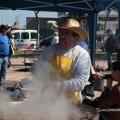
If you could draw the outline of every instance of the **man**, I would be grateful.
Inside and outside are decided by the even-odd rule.
[[[54,32],[54,36],[51,42],[51,44],[55,44],[59,43],[59,41],[58,32]]]
[[[7,29],[7,34],[5,35],[7,35],[9,39],[11,44],[10,45],[10,49],[8,57],[9,65],[8,63],[8,68],[12,69],[11,64],[11,60],[13,53],[14,55],[14,50],[16,49],[14,45],[14,41],[12,37],[11,30],[12,30],[12,26],[9,24],[7,24],[8,30]]]
[[[117,39],[115,35],[114,36],[111,30],[112,29],[107,29],[106,32],[106,33],[108,37],[105,42],[105,49],[107,53],[107,57],[108,67],[106,70],[107,71],[111,70],[112,57],[112,53],[116,51],[116,41]]]
[[[1,25],[0,28],[0,82],[4,80],[5,80],[7,69],[8,61],[9,47],[10,42],[7,36],[6,37],[7,27],[6,25]]]
[[[53,85],[58,91],[65,91],[66,95],[72,103],[73,102],[78,102],[78,92],[82,91],[84,88],[89,77],[90,65],[91,64],[90,59],[88,52],[78,45],[76,45],[76,42],[85,40],[86,36],[87,36],[87,32],[85,29],[81,28],[79,23],[75,20],[71,19],[67,19],[64,24],[60,27],[58,27],[55,23],[54,26],[57,30],[58,28],[59,34],[59,43],[57,44],[51,45],[46,48],[35,63],[33,64],[32,68],[32,72],[34,76],[39,78],[39,75],[43,73],[38,72],[41,68],[42,70],[43,63],[50,63],[52,66],[51,70],[53,71],[51,73],[50,71],[49,79],[54,80]],[[48,67],[47,67],[46,70],[50,68]],[[44,76],[45,77],[49,75]],[[59,77],[56,76],[59,75]]]

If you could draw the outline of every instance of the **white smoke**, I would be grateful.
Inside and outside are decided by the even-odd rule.
[[[36,71],[32,74],[35,76],[34,79],[34,86],[40,89],[40,95],[34,96],[32,96],[27,100],[20,102],[14,103],[16,102],[10,102],[9,94],[5,92],[6,93],[0,93],[0,95],[3,97],[0,97],[0,110],[4,117],[11,118],[13,119],[11,120],[38,120],[43,119],[48,120],[46,119],[53,120],[68,120],[69,115],[71,111],[71,104],[68,99],[67,99],[63,93],[59,93],[53,86],[50,74],[48,73],[52,73],[52,67],[47,63],[41,63],[36,65]],[[57,78],[57,81],[59,81],[59,79],[61,78]],[[58,77],[58,75],[56,76]]]

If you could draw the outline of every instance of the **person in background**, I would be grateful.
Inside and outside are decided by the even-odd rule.
[[[111,30],[112,29],[108,29],[107,28],[106,33],[108,37],[105,42],[105,49],[107,53],[107,58],[108,68],[105,70],[107,71],[111,70],[112,57],[112,53],[116,51],[116,43],[117,37],[114,35],[113,34]]]
[[[120,108],[120,61],[116,61],[112,63],[112,75],[113,79],[111,79],[118,82],[115,86],[111,86],[111,80],[108,84],[107,82],[107,85],[105,89],[101,94],[100,97],[98,97],[92,101],[88,99],[84,99],[83,102],[83,104],[86,104],[96,108]],[[120,118],[120,111],[116,112],[118,111],[113,111],[115,112],[103,112],[100,117],[101,117],[101,118],[100,120],[103,120],[102,117],[103,114],[107,116],[109,119],[110,120],[119,120]]]
[[[0,28],[0,82],[4,80],[5,80],[7,71],[8,61],[9,47],[10,43],[9,39],[6,35],[7,31],[7,26],[5,25],[1,25]]]
[[[116,47],[117,57],[117,61],[120,60],[120,36],[119,36],[117,41],[116,43],[117,49]]]
[[[120,41],[119,28],[117,28],[116,31],[115,36],[118,38],[116,42],[116,47],[117,57],[117,61],[120,60]]]
[[[26,46],[26,49],[29,50],[36,49],[36,48],[35,44],[31,44],[31,45]]]
[[[59,32],[59,43],[57,44],[51,45],[46,48],[42,53],[38,59],[33,63],[32,68],[32,72],[33,76],[37,77],[37,75],[39,80],[39,69],[43,69],[42,68],[43,63],[50,63],[53,69],[53,72],[54,74],[52,79],[51,71],[47,73],[49,73],[49,77],[53,82],[54,89],[55,87],[57,91],[64,91],[64,92],[67,97],[71,102],[76,103],[78,102],[78,93],[83,90],[89,77],[90,73],[90,63],[91,65],[90,57],[88,53],[88,52],[78,45],[76,45],[76,42],[85,40],[87,36],[87,31],[83,28],[81,28],[79,22],[73,19],[67,19],[61,27],[58,27],[55,23],[54,26]],[[59,75],[59,79],[57,79],[57,74]]]
[[[115,36],[118,37],[119,35],[119,28],[117,28],[116,31]]]
[[[10,49],[8,57],[9,64],[8,62],[8,68],[12,69],[11,64],[11,59],[14,54],[14,50],[16,50],[15,46],[14,45],[14,41],[12,37],[11,30],[12,30],[12,26],[9,24],[7,24],[8,29],[7,30],[7,34],[5,35],[7,35],[9,39],[11,44],[10,45]]]
[[[59,39],[58,32],[54,32],[54,37],[52,39],[51,44],[55,44],[59,43]]]
[[[85,50],[89,52],[89,48],[87,43],[83,41],[81,42],[76,42],[76,44],[80,46],[85,49]]]

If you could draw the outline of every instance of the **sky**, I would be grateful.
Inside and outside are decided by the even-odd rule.
[[[16,20],[18,19],[20,21],[20,25],[25,25],[26,23],[26,17],[35,17],[35,15],[34,11],[19,10],[0,10],[0,25],[3,24],[9,24],[13,25]]]

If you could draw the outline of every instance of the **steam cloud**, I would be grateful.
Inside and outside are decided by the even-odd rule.
[[[52,73],[53,69],[50,65],[50,64],[43,62],[44,63],[34,64],[35,70],[33,73],[34,77],[34,86],[40,89],[40,95],[34,96],[32,96],[27,100],[20,102],[9,102],[11,101],[9,96],[10,94],[11,93],[1,91],[0,94],[1,95],[0,100],[0,110],[2,114],[0,114],[0,117],[4,116],[7,118],[12,118],[12,120],[41,120],[39,119],[47,120],[45,119],[54,120],[68,120],[69,115],[71,111],[71,104],[68,100],[64,95],[65,94],[60,93],[53,87],[51,77],[49,76],[53,75],[48,73]],[[57,77],[57,81],[60,79],[58,74]]]

